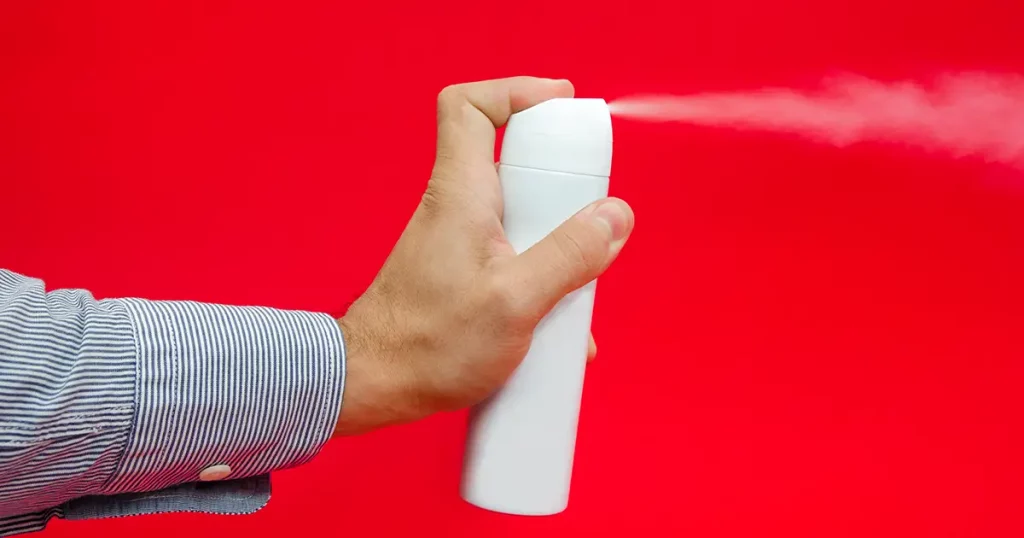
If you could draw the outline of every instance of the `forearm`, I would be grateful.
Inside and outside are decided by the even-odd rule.
[[[0,527],[5,517],[49,508],[79,496],[151,491],[210,477],[210,467],[228,470],[227,479],[242,478],[301,464],[313,457],[331,435],[336,424],[344,383],[344,347],[339,326],[326,314],[181,302],[159,302],[131,299],[96,301],[84,291],[45,292],[42,282],[0,270],[0,400],[0,449],[0,482]]]

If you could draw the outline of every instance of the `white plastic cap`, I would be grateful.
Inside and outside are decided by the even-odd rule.
[[[610,176],[612,151],[612,128],[610,111],[606,102],[602,99],[555,98],[544,102],[512,115],[506,125],[500,157],[501,164],[560,172],[606,177]]]

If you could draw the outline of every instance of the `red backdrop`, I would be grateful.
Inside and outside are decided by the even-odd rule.
[[[1024,534],[1024,438],[1020,398],[1024,366],[1024,173],[871,144],[835,151],[786,137],[617,122],[612,191],[633,203],[638,218],[634,239],[600,285],[594,329],[602,352],[588,373],[570,510],[555,518],[525,519],[486,513],[461,502],[457,492],[465,417],[459,413],[331,444],[314,463],[277,474],[270,506],[253,517],[177,515],[51,524],[50,537],[189,536],[567,536],[1002,537]],[[1017,0],[895,1],[744,0],[633,2],[614,6],[477,2],[291,2],[4,2],[0,10],[0,265],[46,279],[51,287],[86,287],[101,297],[138,296],[338,311],[371,280],[418,201],[432,163],[435,95],[447,83],[520,74],[571,78],[582,96],[614,97],[628,93],[747,89],[767,84],[803,86],[839,69],[889,79],[964,68],[1024,72],[1023,4]]]

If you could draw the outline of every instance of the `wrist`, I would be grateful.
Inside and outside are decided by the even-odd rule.
[[[361,434],[384,427],[410,421],[411,410],[415,409],[409,390],[408,375],[403,372],[399,363],[389,356],[384,340],[376,332],[380,330],[380,325],[365,319],[357,306],[351,309],[337,322],[345,340],[346,352],[345,385],[341,410],[334,433],[334,437]]]

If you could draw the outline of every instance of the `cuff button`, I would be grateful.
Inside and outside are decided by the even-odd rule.
[[[200,472],[199,477],[200,481],[216,481],[221,480],[229,476],[231,472],[231,468],[227,465],[215,465],[206,468]]]

